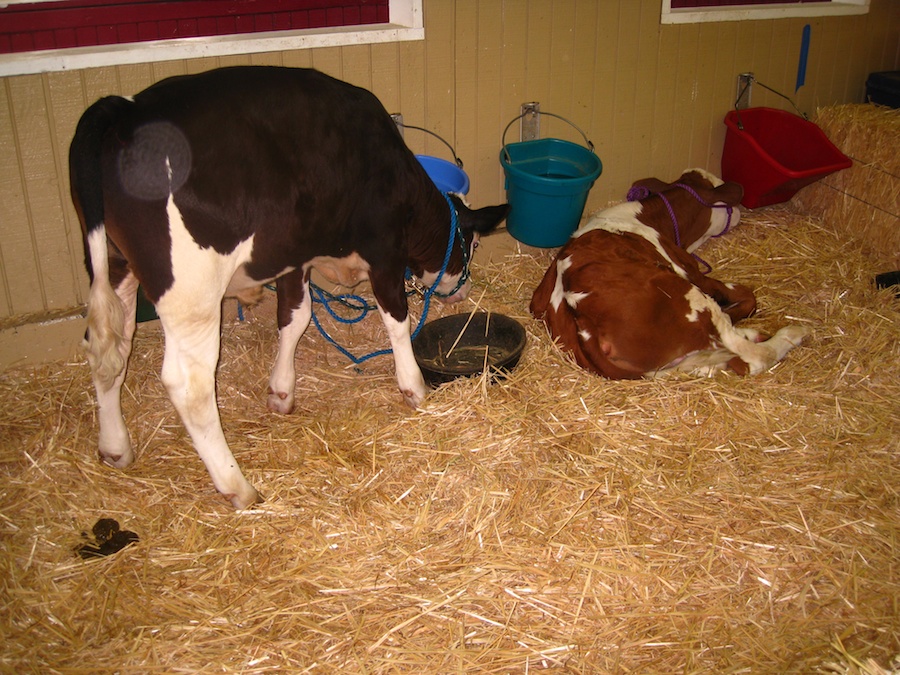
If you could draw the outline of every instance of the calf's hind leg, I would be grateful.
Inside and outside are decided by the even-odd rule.
[[[162,379],[170,397],[193,441],[194,446],[205,465],[217,490],[229,500],[236,509],[245,508],[259,501],[259,495],[243,475],[224,437],[216,400],[215,374],[219,355],[220,307],[218,303],[205,306],[195,303],[177,303],[168,293],[159,302],[158,311],[165,333],[165,349]]]
[[[91,292],[87,346],[97,398],[99,427],[98,450],[102,461],[116,468],[125,468],[133,463],[134,455],[121,408],[121,390],[127,371],[127,363],[130,355],[136,320],[136,298],[138,283],[133,275],[128,275],[113,292],[106,279],[96,279]],[[121,360],[122,366],[112,381],[107,382],[99,372],[103,367],[100,362],[104,332],[115,340],[113,348]]]
[[[297,345],[309,324],[311,318],[312,304],[305,272],[299,269],[285,275],[277,280],[277,306],[279,337],[278,352],[270,375],[267,408],[274,412],[285,414],[292,412],[294,405],[294,395],[296,384],[296,376],[294,362]]]

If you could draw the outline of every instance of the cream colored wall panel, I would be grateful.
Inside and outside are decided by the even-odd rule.
[[[331,47],[314,51],[312,55],[312,67],[339,79],[343,79],[343,65],[341,60],[342,52],[340,47]]]
[[[187,73],[186,65],[184,60],[175,60],[156,63],[153,64],[152,69],[154,82],[175,76],[183,75]]]
[[[188,74],[195,74],[204,72],[218,67],[219,63],[217,57],[208,57],[204,58],[185,59],[185,72]]]
[[[709,60],[701,56],[695,61],[692,86],[694,95],[690,110],[692,122],[690,132],[691,141],[689,166],[706,166],[709,155],[710,106],[716,83],[715,65]],[[705,54],[717,54],[719,47],[717,37],[719,28],[718,24],[702,24],[699,29],[698,44],[701,51],[705,50]]]
[[[773,37],[770,48],[768,69],[764,76],[756,76],[764,83],[782,93],[787,94],[787,84],[795,80],[799,33],[794,20],[773,21]],[[791,105],[772,92],[761,90],[762,105],[778,108]],[[788,73],[791,69],[791,60],[794,68],[793,78],[789,77]]]
[[[806,84],[797,92],[796,99],[801,110],[811,114],[817,106],[828,105],[828,102],[835,99],[835,93],[838,83],[835,77],[839,68],[838,61],[845,61],[847,56],[831,46],[837,43],[841,22],[829,21],[818,21],[811,25],[811,35]],[[793,86],[790,92],[785,93],[793,94]]]
[[[643,3],[638,19],[633,26],[635,33],[632,39],[637,43],[637,57],[632,75],[635,85],[632,107],[634,136],[633,143],[635,150],[632,154],[626,179],[629,183],[635,179],[644,177],[654,173],[653,167],[663,164],[653,151],[652,138],[658,109],[656,105],[657,92],[670,89],[670,84],[663,80],[659,62],[660,28],[658,14],[654,9]],[[624,197],[626,193],[622,191],[619,196]]]
[[[371,53],[369,45],[355,45],[341,48],[342,79],[356,86],[372,91],[372,70]]]
[[[309,51],[292,51],[283,53],[283,65],[287,67],[308,68],[312,66],[312,53]]]
[[[505,182],[502,168],[499,161],[499,154],[503,141],[503,131],[521,112],[521,104],[537,100],[533,92],[529,90],[524,67],[528,58],[528,12],[519,11],[507,4],[504,8],[504,12],[500,38],[503,46],[500,67],[500,95],[496,120],[496,140],[497,178],[500,182],[500,193],[505,199]],[[511,143],[520,141],[520,129],[519,122],[514,122],[507,133],[506,142]]]
[[[593,94],[596,82],[596,50],[598,11],[598,3],[590,0],[579,0],[575,5],[573,39],[572,96],[572,114],[583,128],[590,124],[594,99]]]
[[[48,308],[48,286],[56,286],[58,278],[40,254],[41,244],[46,244],[47,232],[45,217],[52,208],[47,203],[54,200],[56,192],[50,183],[55,177],[55,168],[50,145],[45,103],[40,74],[10,78],[8,93],[11,103],[11,119],[16,139],[16,156],[22,180],[20,189],[25,208],[8,218],[4,217],[4,233],[2,244],[10,311],[12,315],[38,313]]]
[[[619,41],[619,2],[615,0],[601,0],[597,4],[597,11],[595,27],[595,46],[592,95],[593,107],[588,126],[585,130],[593,142],[603,165],[603,173],[589,194],[586,210],[591,211],[606,205],[612,194],[621,194],[621,189],[624,185],[624,178],[617,182],[613,153],[618,144],[614,129],[617,57]]]
[[[228,55],[218,57],[217,67],[225,67],[249,65],[251,64],[251,55]]]
[[[614,141],[607,158],[607,175],[611,179],[608,185],[616,190],[613,194],[620,198],[623,187],[635,177],[631,167],[636,153],[644,154],[646,150],[636,147],[637,126],[635,120],[635,105],[638,86],[637,79],[637,67],[640,46],[637,34],[640,23],[641,3],[620,3],[617,24],[617,48],[613,58],[615,68],[611,74],[614,84],[613,96],[611,103],[613,110],[613,125],[611,131]]]
[[[251,55],[250,62],[251,65],[262,66],[279,66],[283,65],[283,56],[281,52],[265,52],[263,53]]]
[[[737,73],[735,63],[735,49],[738,38],[738,22],[724,22],[715,35],[716,44],[715,59],[711,59],[706,68],[713,72],[705,108],[701,107],[699,116],[708,120],[705,136],[706,146],[706,155],[700,161],[700,165],[718,171],[720,167],[720,160],[725,134],[725,127],[722,121],[728,110],[732,107],[735,77]]]
[[[40,281],[41,303],[34,311],[51,311],[71,307],[76,301],[74,273],[64,214],[68,204],[66,185],[67,160],[60,156],[60,151],[66,152],[68,144],[57,143],[53,106],[49,105],[51,98],[46,74],[39,77],[44,102],[20,127],[30,139],[28,143],[29,152],[23,154],[27,190],[31,204],[30,213],[33,249],[42,276]]]
[[[456,150],[466,163],[465,169],[470,179],[471,186],[469,196],[474,203],[481,203],[485,189],[481,183],[481,175],[479,171],[478,129],[483,126],[490,126],[490,122],[481,123],[479,118],[481,90],[478,70],[479,62],[478,5],[470,0],[460,0],[454,3],[455,8],[453,22],[455,27],[453,51],[456,77],[454,85],[456,90],[455,112],[457,133]]]
[[[597,2],[588,0],[578,0],[575,5],[573,20],[573,54],[572,99],[570,110],[571,119],[586,133],[602,163],[604,162],[602,143],[605,139],[598,137],[592,128],[595,103],[595,90],[597,83],[597,28],[599,9]],[[606,176],[601,172],[598,185],[606,180]],[[584,140],[576,133],[577,142],[584,145]],[[590,205],[586,205],[586,210],[591,209]]]
[[[526,99],[540,102],[543,108],[552,112],[556,102],[552,97],[550,88],[551,72],[551,46],[547,30],[552,18],[552,3],[545,0],[527,0],[527,30],[525,42],[526,46],[526,58],[524,65]]]
[[[502,190],[498,152],[500,146],[501,104],[501,72],[502,45],[498,39],[502,32],[502,3],[480,3],[478,8],[477,45],[477,75],[476,120],[472,158],[475,165],[473,171],[468,172],[473,183],[472,195],[476,203],[482,204],[493,200],[481,195],[496,194]]]
[[[444,2],[431,4],[426,19],[431,39],[424,44],[424,64],[426,83],[424,94],[424,118],[416,120],[407,119],[407,123],[426,128],[447,141],[459,156],[459,121],[457,117],[456,84],[456,65],[454,51],[446,46],[452,45],[455,28],[455,2]],[[408,140],[421,150],[420,154],[425,154],[452,161],[450,150],[431,135],[410,129],[407,133]],[[474,128],[467,128],[468,135],[474,134]],[[474,159],[470,157],[463,160],[471,163]]]
[[[132,94],[137,92],[122,92],[118,76],[118,69],[114,67],[94,68],[80,71],[85,102],[88,106],[101,97],[112,94]],[[151,65],[150,70],[150,82],[155,81]]]
[[[505,143],[514,143],[520,141],[520,121],[512,121],[521,113],[521,104],[535,100],[535,96],[527,87],[524,65],[528,55],[528,12],[524,10],[524,3],[506,3],[504,7],[499,42],[504,46],[500,58],[500,88],[496,116],[487,121],[494,126],[495,142],[491,145],[493,152],[493,159],[488,165],[496,187],[493,191],[486,185],[481,192],[482,197],[475,206],[505,202],[507,198],[505,173],[499,158],[503,143],[503,133],[507,126],[512,123],[506,135]]]
[[[28,204],[25,196],[23,175],[19,158],[18,137],[12,110],[13,106],[11,80],[7,78],[0,89],[0,161],[0,227],[2,231],[0,238],[0,320],[14,315],[12,289],[10,285],[11,277],[23,271],[15,265],[18,248],[26,245],[30,237],[23,229],[22,225],[28,223]],[[32,269],[24,271],[33,279],[36,272]]]
[[[862,64],[869,50],[867,43],[856,40],[856,35],[865,30],[868,23],[867,17],[854,17],[853,26],[849,25],[843,29],[841,38],[848,46],[847,52],[849,57],[844,65],[844,78],[843,89],[836,100],[843,101],[863,101],[865,92],[865,82],[869,69]]]
[[[749,57],[741,62],[740,72],[752,72],[759,81],[766,82],[766,77],[770,75],[769,62],[774,34],[775,21],[753,21],[751,22],[741,22],[742,29],[751,31],[753,35],[752,46]],[[755,106],[760,105],[761,89],[754,85],[751,91],[751,105]]]
[[[398,44],[399,62],[399,111],[404,115],[404,119],[420,126],[427,127],[429,122],[426,112],[426,99],[425,94],[427,86],[424,46],[417,42],[406,42]],[[410,134],[408,144],[417,154],[423,154],[425,140]]]
[[[697,113],[696,106],[698,91],[696,80],[696,70],[707,65],[699,54],[700,46],[700,25],[682,25],[679,30],[678,65],[675,80],[675,108],[669,113],[672,117],[672,151],[673,174],[687,168],[697,166],[692,155],[692,130]],[[710,169],[718,170],[718,165]]]
[[[552,3],[549,26],[550,57],[549,86],[549,101],[546,109],[573,121],[575,116],[573,88],[574,74],[578,65],[575,61],[575,0],[557,0]],[[576,142],[581,142],[580,135],[569,125],[563,121],[551,117],[546,120],[546,135]],[[584,126],[584,120],[578,126]]]
[[[86,300],[88,288],[88,278],[84,268],[82,240],[80,225],[71,204],[68,158],[69,147],[78,121],[87,105],[82,96],[81,80],[77,72],[53,72],[44,77],[45,95],[50,104],[51,122],[50,130],[57,175],[55,179],[59,202],[59,220],[65,240],[60,239],[60,244],[65,243],[66,252],[59,255],[60,268],[68,273],[67,290],[70,294],[63,305],[83,304]]]
[[[900,24],[900,2],[875,2],[867,16],[863,34],[869,38],[865,41],[869,47],[866,54],[867,73],[894,69],[900,57],[900,47],[897,43],[896,35]]]
[[[400,112],[399,107],[399,56],[396,44],[390,43],[372,45],[371,57],[372,79],[372,91],[378,96],[382,103],[390,113]]]
[[[674,142],[676,98],[676,88],[680,51],[680,32],[665,29],[660,31],[660,38],[657,52],[655,77],[653,81],[653,93],[652,108],[654,112],[649,131],[650,138],[649,147],[653,161],[647,173],[653,173],[666,177],[682,169],[683,160],[674,156]]]
[[[133,95],[148,87],[156,81],[154,71],[150,64],[136,64],[132,65],[125,65],[119,66],[115,69],[118,80],[118,87],[116,91],[110,91],[109,94],[117,94],[125,96]],[[88,105],[94,102],[89,100]]]

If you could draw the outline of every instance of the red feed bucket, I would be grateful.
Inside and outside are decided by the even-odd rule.
[[[749,209],[787,201],[800,189],[832,173],[850,167],[853,162],[833,145],[821,129],[813,123],[786,111],[762,107],[731,111],[725,117],[726,135],[722,159],[722,179],[739,183],[744,187],[743,205]]]

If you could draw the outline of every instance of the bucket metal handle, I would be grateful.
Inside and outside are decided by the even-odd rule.
[[[797,114],[805,120],[810,121],[806,113],[802,112],[791,98],[759,81],[751,74],[747,79],[745,84],[739,93],[734,103],[734,108],[737,118],[738,129],[743,132],[744,128],[742,121],[738,104],[745,93],[752,83],[755,82],[760,86],[788,101],[793,107]]]
[[[456,155],[455,150],[447,141],[436,133],[428,129],[421,127],[406,124],[401,121],[395,120],[396,125],[408,129],[412,129],[421,131],[430,134],[442,142],[449,148],[452,155],[458,168],[463,169],[463,161]]]
[[[594,153],[594,144],[588,138],[584,131],[574,123],[568,119],[557,114],[541,111],[537,115],[545,115],[557,118],[567,123],[576,129],[582,136],[589,150]],[[531,111],[527,111],[512,119],[504,130],[502,137],[503,152],[505,153],[506,161],[510,163],[512,162],[507,148],[507,144],[505,140],[506,135],[509,129],[515,122],[532,113]]]

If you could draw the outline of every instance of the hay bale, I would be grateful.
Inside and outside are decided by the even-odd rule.
[[[858,242],[873,261],[890,269],[900,269],[900,156],[896,153],[900,143],[900,110],[869,104],[849,104],[818,108],[815,121],[834,144],[854,161],[852,168],[831,175],[801,191],[794,198],[794,203],[806,212],[834,223],[836,227]]]

